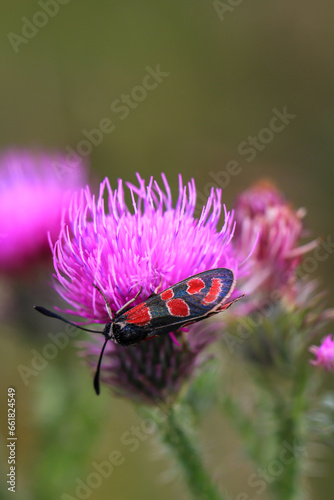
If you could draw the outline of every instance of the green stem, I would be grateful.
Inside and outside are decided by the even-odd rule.
[[[203,464],[202,456],[197,448],[194,444],[193,440],[181,425],[180,420],[176,414],[174,408],[171,407],[168,412],[166,420],[158,425],[160,429],[164,443],[168,446],[178,461],[182,469],[189,489],[194,499],[201,500],[224,500],[224,498],[220,493],[212,481]]]
[[[282,464],[281,463],[282,471],[271,485],[274,493],[277,499],[292,500],[296,499],[299,490],[300,470],[300,460],[298,455],[300,454],[301,441],[298,435],[297,423],[293,417],[287,415],[282,418],[278,432],[278,445],[277,456],[280,457],[280,452],[279,448],[282,450],[289,448],[288,455],[288,463]]]
[[[282,459],[282,471],[271,485],[273,492],[278,500],[294,500],[304,498],[302,490],[302,480],[301,467],[305,453],[305,442],[302,431],[302,421],[306,403],[305,400],[305,390],[307,381],[307,377],[303,368],[299,367],[291,393],[287,397],[283,397],[276,402],[277,436],[277,441],[276,458],[286,457]],[[288,452],[281,450],[289,450]]]
[[[248,454],[255,464],[259,466],[263,466],[266,460],[265,451],[268,449],[269,443],[268,439],[261,441],[258,434],[254,420],[251,420],[229,394],[225,393],[222,397],[220,405],[222,413],[227,416],[239,435],[246,449]]]

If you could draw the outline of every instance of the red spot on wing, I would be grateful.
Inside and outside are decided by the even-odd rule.
[[[173,316],[185,317],[189,316],[190,312],[190,311],[188,304],[182,299],[178,298],[176,299],[171,299],[166,303],[169,313]]]
[[[213,278],[211,286],[207,294],[201,303],[205,304],[209,304],[213,302],[215,302],[219,295],[219,293],[221,289],[221,280],[217,278]]]
[[[166,300],[171,299],[174,295],[174,293],[172,289],[168,289],[163,292],[162,292],[160,296],[162,300]]]
[[[134,307],[124,314],[125,318],[128,323],[135,324],[139,326],[143,326],[150,322],[151,318],[151,315],[149,307],[145,306],[145,302]]]
[[[204,287],[205,289],[205,284],[203,280],[199,278],[193,278],[188,281],[188,285],[187,292],[192,295],[197,293],[201,291]]]

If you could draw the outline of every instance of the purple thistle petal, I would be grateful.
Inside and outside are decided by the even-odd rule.
[[[235,212],[237,225],[234,242],[237,252],[246,257],[250,248],[255,245],[249,259],[249,264],[252,271],[252,279],[248,281],[245,291],[250,294],[256,291],[265,296],[269,292],[273,290],[280,290],[294,298],[294,292],[295,272],[304,254],[312,249],[317,245],[316,240],[300,247],[299,242],[304,233],[302,222],[305,210],[294,210],[284,199],[274,185],[263,180],[241,194],[236,201]]]
[[[310,363],[314,365],[319,366],[329,371],[334,371],[334,340],[331,334],[324,338],[319,346],[310,346],[309,351],[316,355],[316,360],[311,360]]]
[[[12,150],[3,153],[0,158],[0,232],[3,236],[0,246],[0,272],[7,274],[20,274],[50,257],[50,250],[48,242],[48,231],[53,239],[58,236],[61,224],[62,211],[69,203],[69,198],[71,191],[78,189],[86,182],[86,170],[82,164],[72,164],[60,153],[47,154],[41,151],[33,152],[26,150]]]

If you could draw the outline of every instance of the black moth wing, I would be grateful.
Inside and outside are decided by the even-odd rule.
[[[218,268],[191,276],[156,295],[150,296],[147,300],[116,317],[113,326],[113,334],[117,342],[122,345],[132,345],[176,330],[181,327],[201,320],[213,314],[218,313],[235,286],[234,274],[230,269]]]

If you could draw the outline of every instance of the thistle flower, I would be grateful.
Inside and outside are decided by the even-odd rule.
[[[311,360],[310,363],[314,365],[323,367],[326,370],[330,371],[334,371],[334,337],[330,334],[324,338],[319,346],[310,346],[309,351],[316,355],[316,360]]]
[[[234,241],[237,251],[244,255],[248,252],[251,242],[257,241],[250,259],[253,279],[248,280],[246,292],[250,293],[256,290],[265,295],[272,290],[287,291],[294,283],[294,273],[304,254],[316,246],[315,241],[299,247],[299,241],[304,235],[302,220],[305,214],[305,209],[294,210],[286,201],[274,185],[267,181],[261,181],[240,195],[235,203],[236,232]]]
[[[50,255],[47,233],[55,237],[59,234],[62,210],[68,201],[66,191],[79,188],[86,181],[86,175],[82,166],[78,165],[70,167],[66,159],[59,154],[49,155],[41,152],[34,154],[26,150],[13,150],[3,153],[0,160],[0,273],[7,274],[20,273]],[[61,181],[57,174],[57,165],[65,165],[68,173]]]
[[[151,178],[148,184],[137,174],[139,186],[127,183],[133,206],[132,212],[127,205],[122,181],[118,180],[118,188],[113,191],[107,178],[102,183],[97,201],[88,187],[73,196],[69,209],[65,211],[60,235],[53,247],[56,287],[59,293],[72,307],[65,311],[76,314],[92,322],[107,323],[109,319],[103,299],[93,285],[97,286],[104,292],[113,314],[130,299],[134,298],[140,286],[142,294],[132,305],[142,302],[157,288],[162,290],[191,275],[218,267],[226,267],[232,269],[236,275],[245,274],[245,266],[240,267],[231,245],[234,226],[231,214],[225,210],[225,223],[221,229],[217,230],[221,209],[221,190],[212,191],[199,219],[193,218],[196,207],[196,192],[194,180],[183,186],[181,176],[179,180],[179,196],[174,208],[167,179],[162,175],[164,190]],[[214,339],[212,332],[197,325],[190,327],[186,339],[181,340],[183,347],[178,346],[167,336],[128,348],[108,342],[102,365],[101,379],[130,396],[151,401],[157,398],[164,399],[178,390],[185,376],[189,376],[196,364],[204,347]],[[84,356],[94,360],[94,366],[102,343],[102,338],[100,344],[85,343]]]

